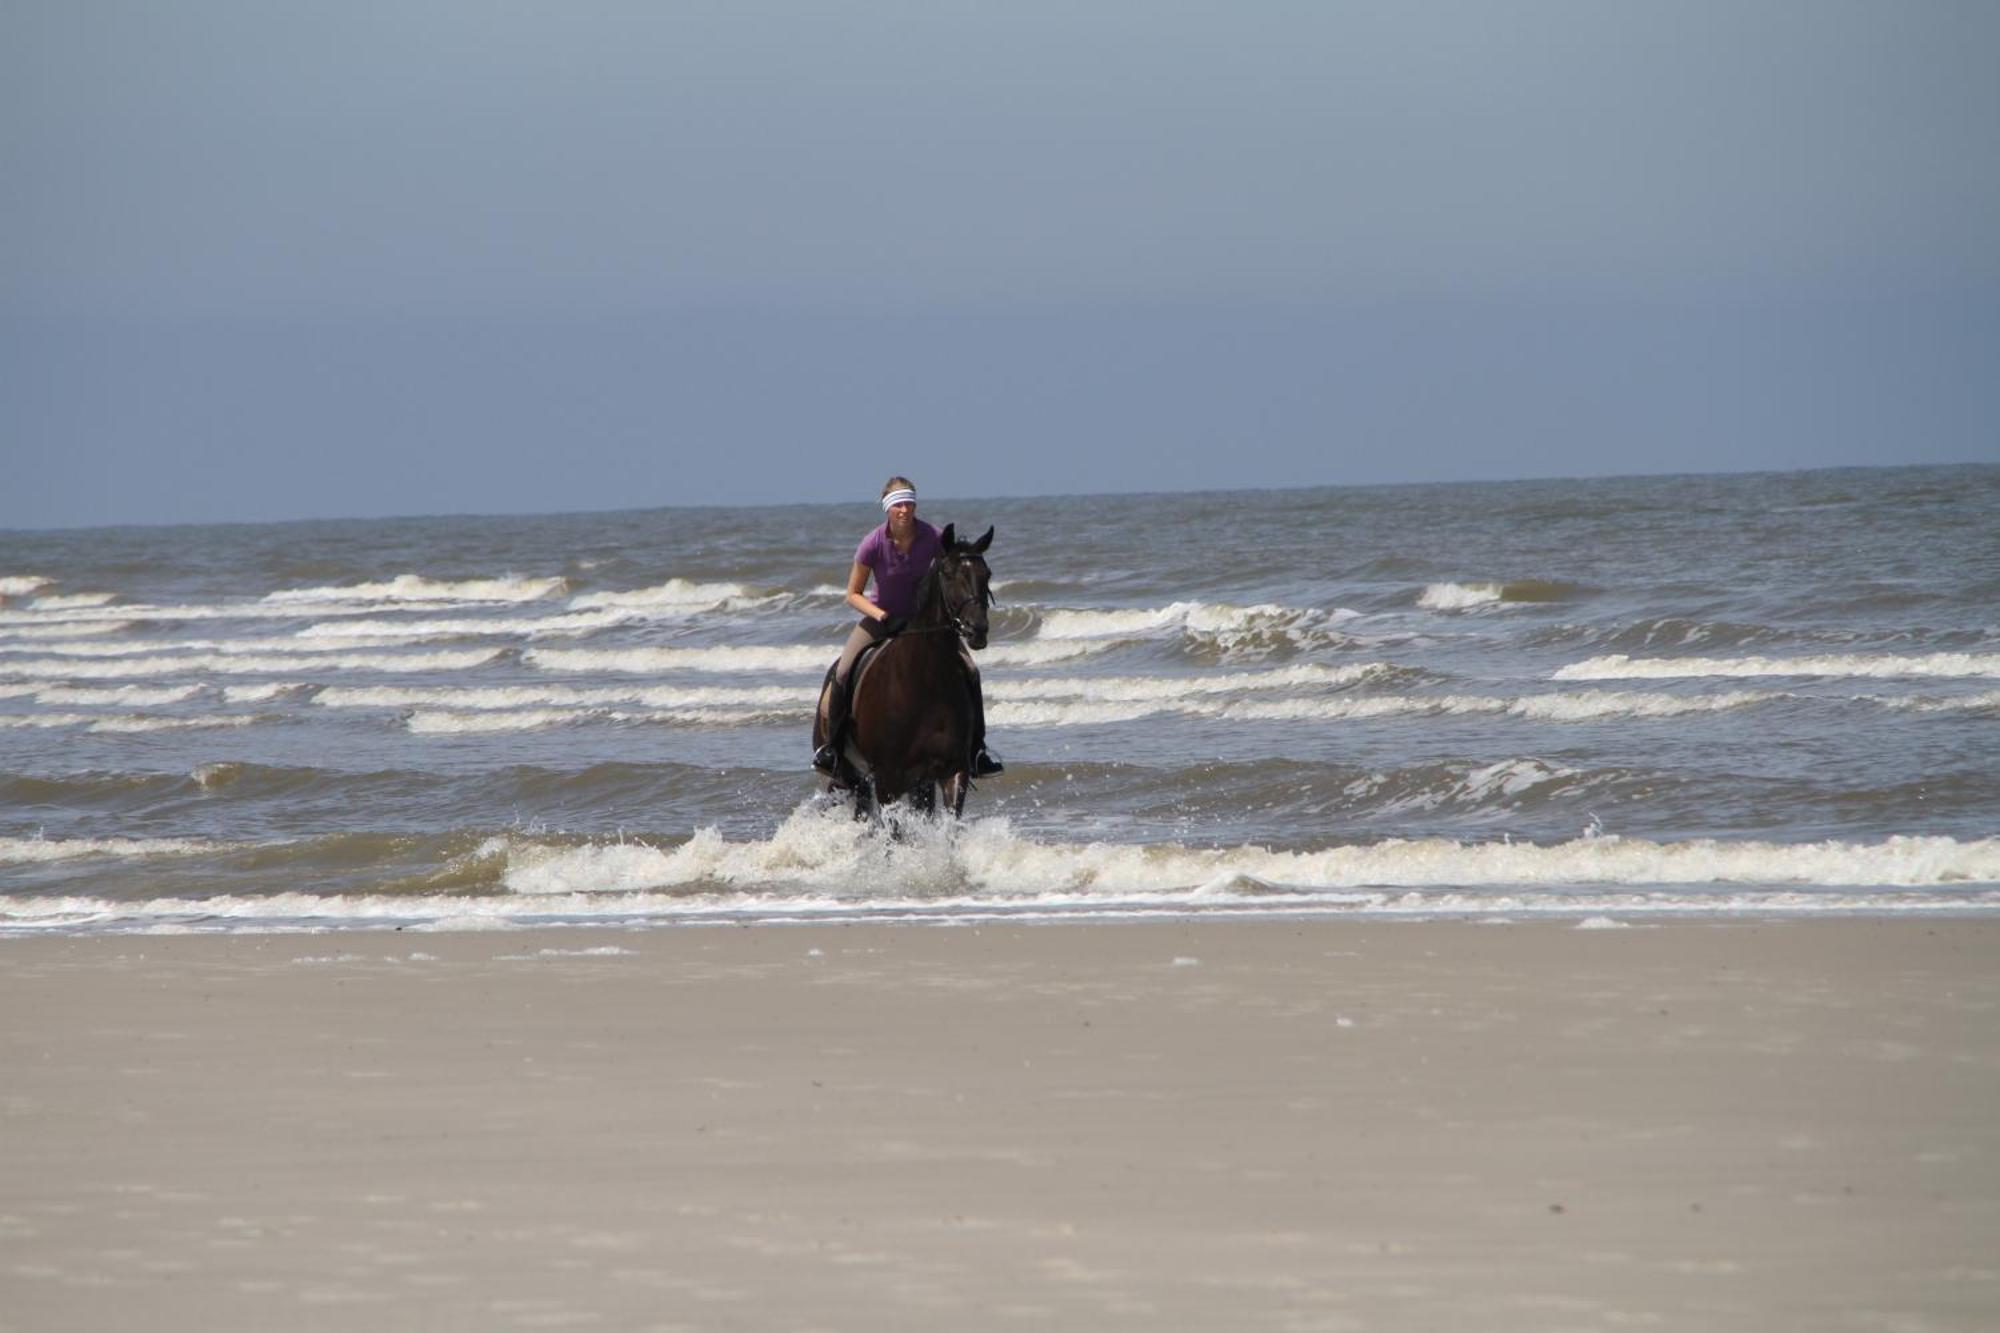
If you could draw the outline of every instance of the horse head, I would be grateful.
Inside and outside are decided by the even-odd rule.
[[[983,649],[987,643],[989,629],[988,610],[993,600],[990,588],[990,572],[983,557],[995,534],[992,526],[976,541],[962,541],[957,538],[954,525],[946,525],[941,535],[942,549],[931,568],[938,606],[942,615],[973,649]]]

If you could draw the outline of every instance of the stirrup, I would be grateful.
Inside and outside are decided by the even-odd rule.
[[[1001,774],[1005,771],[1004,765],[982,745],[973,756],[971,764],[971,776],[975,779],[987,778]]]
[[[812,757],[811,766],[814,770],[828,776],[835,776],[840,760],[840,751],[834,742],[829,741],[818,749]]]

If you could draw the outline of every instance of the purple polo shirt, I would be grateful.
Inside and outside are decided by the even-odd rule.
[[[942,551],[941,532],[920,518],[915,521],[916,534],[907,553],[900,552],[888,535],[886,522],[862,538],[853,561],[872,571],[875,588],[872,600],[890,614],[907,618],[916,613],[918,585],[933,560]]]

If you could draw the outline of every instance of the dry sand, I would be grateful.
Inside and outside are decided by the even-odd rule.
[[[1403,1329],[1994,1330],[2000,1316],[2000,923],[1931,920],[1636,927],[1333,922],[955,928],[791,928],[11,940],[0,942],[0,1325],[8,1329]]]

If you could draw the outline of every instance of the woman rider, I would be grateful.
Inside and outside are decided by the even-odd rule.
[[[831,776],[837,768],[848,711],[850,677],[857,659],[868,643],[900,633],[917,610],[917,591],[926,572],[943,547],[940,530],[916,517],[916,492],[906,477],[894,476],[883,486],[881,501],[887,520],[865,536],[857,548],[847,582],[846,602],[864,617],[849,634],[823,701],[826,743],[813,755],[812,768]],[[1003,766],[986,750],[983,699],[978,669],[962,640],[958,643],[960,659],[967,673],[973,704],[973,721],[971,777],[982,778],[1003,772]],[[871,575],[875,586],[873,599],[866,592]]]

